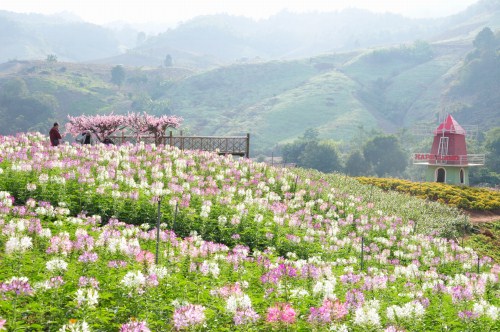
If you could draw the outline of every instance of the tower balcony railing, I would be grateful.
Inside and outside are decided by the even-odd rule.
[[[413,164],[422,165],[430,165],[465,166],[479,166],[484,165],[485,161],[485,155],[483,154],[452,155],[441,155],[426,153],[413,153],[412,158]]]

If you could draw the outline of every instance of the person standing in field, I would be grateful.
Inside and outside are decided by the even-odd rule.
[[[59,132],[59,124],[56,122],[55,122],[49,133],[50,140],[51,144],[51,146],[57,146],[59,145],[62,138],[62,137]]]
[[[83,133],[83,137],[82,144],[91,144],[91,135],[90,130],[89,132],[88,130]]]

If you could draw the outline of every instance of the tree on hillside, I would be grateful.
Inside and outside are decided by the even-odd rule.
[[[165,115],[171,115],[172,113],[170,107],[170,102],[165,99],[159,99],[153,100],[147,93],[143,93],[134,98],[131,107],[135,110],[141,112],[146,112],[150,114],[158,116]]]
[[[124,67],[121,65],[115,65],[111,70],[111,82],[115,84],[119,87],[123,84],[126,75]]]
[[[164,66],[167,67],[167,68],[172,66],[173,64],[172,60],[172,56],[169,54],[167,54],[164,60]]]
[[[13,98],[25,97],[28,93],[28,88],[26,82],[21,78],[12,78],[2,85],[0,91],[0,99],[4,101]]]
[[[318,138],[319,134],[317,129],[313,128],[309,128],[304,133],[304,134],[292,143],[287,144],[282,147],[282,155],[284,163],[294,163],[299,167],[315,169],[327,173],[337,171],[341,171],[342,167],[338,153],[335,145],[328,141],[320,141]]]
[[[372,174],[371,166],[365,159],[361,152],[358,149],[350,154],[346,162],[345,168],[345,172],[349,175],[354,176],[364,176]]]
[[[286,144],[281,148],[282,152],[282,158],[284,163],[293,163],[297,164],[300,156],[304,150],[306,143],[301,141],[294,141],[296,142]]]
[[[338,154],[338,153],[334,145],[328,142],[323,142],[311,141],[306,144],[304,150],[300,155],[298,165],[299,167],[315,169],[325,173],[329,173],[337,171],[342,171],[342,168]]]
[[[300,138],[308,142],[313,141],[318,141],[319,135],[319,131],[315,128],[308,128]]]
[[[57,56],[54,54],[51,54],[47,55],[46,61],[49,63],[53,63],[57,62]]]
[[[136,38],[136,45],[138,46],[142,44],[146,41],[146,36],[145,32],[141,32],[143,31],[139,32],[138,31]]]
[[[492,31],[489,27],[485,27],[477,34],[473,42],[473,46],[477,49],[484,51],[486,51],[494,49],[496,43],[495,38],[495,37]]]
[[[389,175],[394,176],[400,175],[405,169],[407,165],[407,156],[400,146],[398,138],[392,134],[388,136],[378,136],[367,142],[363,148],[363,154],[366,161],[371,164],[376,174],[380,177]]]
[[[54,118],[54,113],[58,105],[57,101],[53,96],[41,93],[30,93],[24,80],[19,78],[15,78],[9,80],[0,87],[0,132],[4,134],[15,134],[19,132],[23,132],[37,130],[42,131],[49,127],[49,119]]]
[[[500,127],[495,127],[487,132],[486,134],[485,147],[488,153],[487,152],[486,166],[492,171],[500,174]]]
[[[284,163],[293,163],[298,164],[300,163],[299,159],[301,155],[305,150],[306,146],[309,142],[317,142],[319,134],[318,130],[314,128],[308,128],[301,137],[300,137],[292,143],[285,144],[282,148],[282,155]]]

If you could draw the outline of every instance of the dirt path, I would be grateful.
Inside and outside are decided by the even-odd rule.
[[[480,223],[491,222],[496,221],[500,221],[500,211],[465,211],[466,214],[469,215],[470,221],[475,224]]]

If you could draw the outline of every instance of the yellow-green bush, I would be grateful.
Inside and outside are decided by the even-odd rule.
[[[417,183],[406,180],[386,178],[358,177],[357,180],[364,184],[370,184],[385,190],[393,190],[410,194],[422,198],[443,203],[460,208],[470,210],[476,210],[491,211],[500,209],[500,192],[485,188],[480,188],[464,186],[458,186],[440,183],[433,183],[429,182]]]

